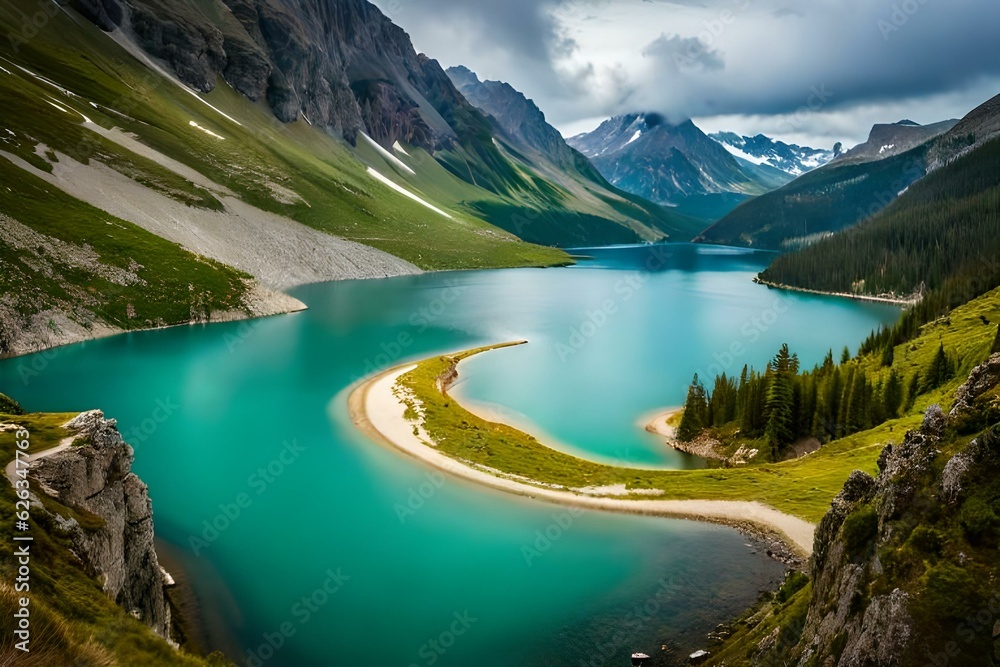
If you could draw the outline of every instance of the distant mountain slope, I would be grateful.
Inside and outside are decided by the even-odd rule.
[[[658,203],[676,205],[689,197],[719,194],[758,195],[787,183],[792,177],[779,169],[737,158],[715,141],[708,137],[689,120],[676,125],[670,124],[661,115],[649,113],[618,116],[606,121],[593,132],[579,135],[568,140],[569,144],[587,156],[604,176],[615,186]]]
[[[769,282],[825,291],[873,295],[907,295],[933,289],[953,307],[976,296],[1000,283],[1000,179],[1000,139],[995,139],[934,172],[914,185],[881,213],[849,230],[819,242],[804,250],[778,257],[760,277]]]
[[[1000,131],[1000,122],[988,103],[967,115],[968,122],[947,121],[924,127],[909,123],[877,126],[872,131],[870,140],[828,164],[804,175],[779,189],[742,204],[698,237],[702,242],[776,249],[794,249],[808,245],[851,226],[880,211],[928,173],[987,141]],[[913,142],[931,135],[930,140],[899,153]]]
[[[787,144],[760,134],[752,137],[739,135],[732,132],[721,132],[708,135],[735,156],[754,163],[766,165],[783,171],[793,176],[798,176],[824,165],[837,157],[837,149],[819,149]]]
[[[903,120],[893,124],[876,124],[872,129],[867,141],[851,149],[836,159],[836,163],[858,163],[874,161],[901,154],[951,130],[960,122],[954,119],[923,126],[908,120]]]
[[[480,81],[476,74],[464,67],[452,67],[446,72],[464,96],[495,124],[499,141],[505,146],[509,158],[541,174],[605,216],[614,220],[627,216],[633,222],[626,222],[642,232],[644,227],[664,233],[679,240],[688,240],[704,227],[701,221],[680,214],[617,188],[608,182],[583,154],[568,145],[560,133],[546,121],[545,115],[533,102],[507,83],[495,81]]]
[[[640,211],[617,200],[609,203],[556,183],[494,142],[495,128],[454,86],[437,61],[415,51],[406,33],[366,0],[305,0],[293,3],[270,0],[81,0],[80,6],[97,25],[132,43],[174,72],[182,82],[198,91],[212,91],[223,81],[250,100],[266,104],[280,121],[289,123],[300,120],[320,128],[358,148],[369,166],[384,171],[382,159],[370,160],[369,139],[394,158],[399,158],[397,145],[417,159],[426,152],[444,169],[428,180],[411,179],[413,166],[384,176],[405,189],[423,188],[436,191],[440,204],[461,208],[527,240],[559,246],[663,239],[676,229],[656,211]],[[474,186],[467,190],[447,182],[456,178]]]
[[[496,81],[481,81],[475,73],[465,67],[451,67],[446,72],[458,89],[471,104],[498,123],[506,138],[522,150],[541,154],[554,164],[562,168],[577,169],[581,164],[576,151],[569,146],[558,131],[547,122],[544,114],[533,102],[507,83]],[[592,174],[597,172],[590,167]]]

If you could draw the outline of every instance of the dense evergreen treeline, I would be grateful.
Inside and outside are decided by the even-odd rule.
[[[954,376],[957,366],[941,345],[929,366],[906,380],[894,371],[873,373],[857,359],[847,359],[836,365],[831,351],[822,364],[807,372],[800,372],[799,361],[785,344],[762,373],[745,366],[738,380],[724,375],[715,378],[712,391],[708,391],[696,375],[689,389],[678,432],[680,440],[691,440],[706,428],[718,428],[737,423],[741,439],[764,439],[774,460],[778,460],[789,446],[804,438],[815,437],[824,442],[872,428],[910,408],[918,395],[941,386]]]

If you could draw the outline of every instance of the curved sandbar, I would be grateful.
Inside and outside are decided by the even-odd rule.
[[[403,452],[437,469],[492,488],[533,498],[590,509],[698,520],[740,526],[751,526],[775,535],[801,556],[809,556],[812,550],[814,527],[811,523],[755,501],[696,499],[671,500],[649,499],[648,495],[662,495],[666,491],[623,484],[583,485],[575,486],[541,481],[465,459],[454,453],[446,453],[430,434],[437,427],[433,420],[429,421],[426,410],[403,381],[428,364],[443,365],[447,370],[436,376],[436,389],[444,407],[457,413],[463,424],[478,419],[460,405],[446,392],[457,376],[457,368],[462,359],[483,352],[523,343],[507,343],[395,367],[364,381],[350,393],[349,408],[352,420],[371,439]],[[581,469],[596,470],[625,478],[635,478],[651,471],[614,467],[573,458],[567,454],[549,451],[562,462],[577,461]],[[482,420],[470,433],[470,438],[481,439],[483,434],[499,437],[515,434],[540,448],[545,448],[530,436],[511,427]],[[657,474],[668,475],[673,471],[661,471]]]

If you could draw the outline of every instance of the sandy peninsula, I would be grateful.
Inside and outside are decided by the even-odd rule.
[[[415,363],[392,368],[360,383],[349,395],[349,411],[354,424],[371,439],[410,456],[429,466],[484,486],[519,495],[560,504],[596,510],[697,520],[753,528],[776,536],[800,556],[811,556],[815,526],[810,523],[757,502],[746,501],[629,499],[617,497],[630,492],[624,489],[611,488],[565,490],[541,485],[526,479],[506,476],[501,471],[489,471],[454,459],[440,452],[424,430],[419,420],[408,420],[405,414],[407,405],[401,400],[398,379],[416,367]]]

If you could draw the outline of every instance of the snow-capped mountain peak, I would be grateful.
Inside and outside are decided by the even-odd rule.
[[[708,135],[733,155],[754,164],[773,167],[794,176],[798,176],[824,165],[835,158],[834,149],[819,149],[787,144],[760,134],[753,137],[743,136],[730,132],[720,132]]]

